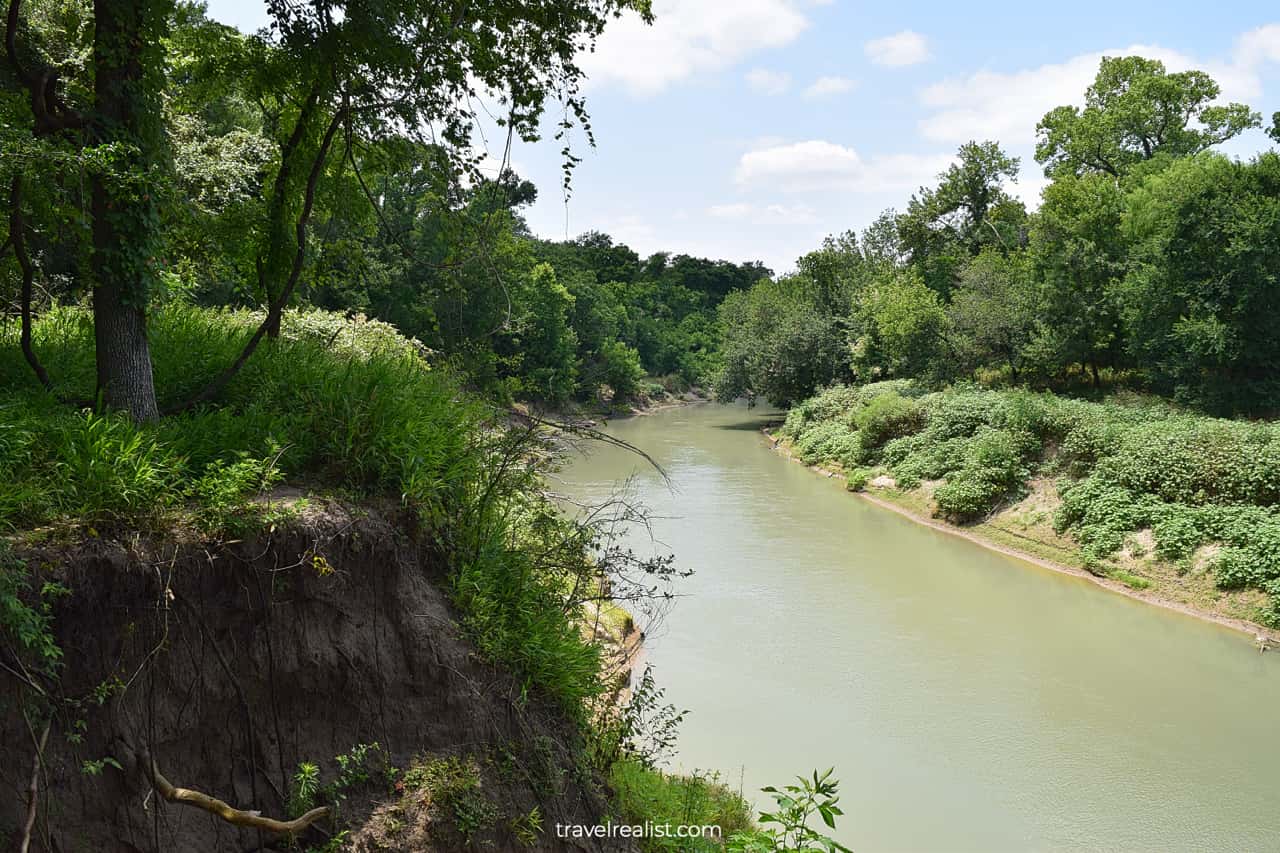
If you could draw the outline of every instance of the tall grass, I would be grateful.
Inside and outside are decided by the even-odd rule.
[[[93,395],[93,332],[82,310],[61,308],[46,314],[35,326],[36,345],[51,368],[56,388],[52,396],[37,388],[13,343],[14,328],[5,328],[0,347],[0,471],[5,483],[0,500],[0,526],[24,526],[66,517],[91,521],[127,520],[132,525],[199,498],[195,485],[246,460],[255,460],[285,478],[362,494],[383,493],[401,496],[431,518],[443,519],[461,507],[484,462],[475,438],[489,415],[483,406],[463,395],[448,377],[430,367],[410,342],[386,334],[385,327],[368,336],[339,317],[319,314],[333,322],[314,333],[291,335],[265,345],[213,404],[138,427],[120,417],[77,410],[53,398],[86,399]],[[175,403],[195,392],[232,360],[252,331],[253,318],[245,312],[219,312],[170,305],[152,315],[150,335],[157,387],[164,403]]]

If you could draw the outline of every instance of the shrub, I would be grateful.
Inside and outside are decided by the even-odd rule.
[[[1212,566],[1214,576],[1223,588],[1255,587],[1280,596],[1280,431],[1278,424],[1230,421],[1189,414],[1161,401],[1129,394],[1098,403],[1024,391],[999,392],[960,387],[925,394],[913,383],[896,380],[857,387],[835,386],[791,409],[785,428],[806,461],[838,460],[847,468],[849,489],[863,488],[868,473],[862,467],[874,461],[885,468],[904,491],[916,488],[925,480],[946,479],[935,493],[939,512],[960,522],[980,518],[1022,487],[1035,464],[1053,461],[1067,476],[1058,485],[1063,502],[1054,520],[1058,532],[1070,532],[1078,540],[1085,563],[1100,574],[1114,573],[1105,563],[1133,532],[1151,527],[1158,556],[1167,560],[1186,560],[1203,544],[1225,545]],[[1280,625],[1279,598],[1266,611]]]
[[[859,433],[837,421],[824,421],[805,429],[795,444],[796,453],[805,463],[812,464],[827,461],[837,461],[842,464],[855,463],[861,459],[863,454]]]
[[[912,434],[924,427],[924,411],[917,402],[902,397],[893,391],[876,397],[864,408],[856,413],[854,420],[859,430],[862,447],[867,450],[874,450],[889,440]]]
[[[977,392],[957,390],[937,395],[929,399],[930,406],[928,416],[930,432],[939,439],[971,436],[982,426],[987,425],[1000,400],[998,392]]]
[[[948,477],[946,483],[937,490],[935,497],[939,508],[944,514],[962,520],[971,520],[987,513],[1003,498],[1023,483],[1026,473],[1022,466],[1022,449],[1028,443],[1026,436],[1004,430],[984,429],[967,446],[964,465],[960,471]]]
[[[610,386],[616,399],[624,399],[635,395],[644,373],[638,350],[618,340],[609,340],[601,344],[600,357],[604,382]]]
[[[871,470],[864,468],[855,468],[846,472],[846,487],[848,491],[856,492],[864,490],[871,477]]]

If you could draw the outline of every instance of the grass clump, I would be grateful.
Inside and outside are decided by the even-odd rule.
[[[715,837],[692,838],[656,837],[640,839],[640,849],[646,853],[669,851],[696,853],[702,851],[723,851],[725,840],[738,833],[750,831],[754,826],[750,807],[740,794],[727,786],[718,775],[697,773],[687,776],[667,774],[636,759],[622,759],[613,765],[609,777],[620,822],[631,824],[678,825],[719,827],[720,833]]]
[[[434,820],[439,820],[460,837],[464,844],[470,844],[476,835],[494,826],[500,817],[499,811],[483,791],[480,768],[474,760],[450,756],[417,762],[406,770],[401,779],[403,789],[407,795],[416,798],[430,809]]]

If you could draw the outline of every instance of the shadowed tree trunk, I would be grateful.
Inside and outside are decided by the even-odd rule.
[[[95,37],[94,41],[95,109],[90,128],[90,144],[120,143],[129,148],[115,172],[127,171],[127,179],[119,174],[94,174],[92,186],[93,249],[92,253],[93,291],[98,396],[105,407],[125,410],[138,422],[159,418],[147,336],[146,309],[157,262],[158,238],[155,175],[162,165],[165,141],[160,96],[163,79],[163,40],[171,4],[168,0],[95,0]]]

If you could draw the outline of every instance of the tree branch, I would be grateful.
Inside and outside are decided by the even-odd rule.
[[[277,327],[284,308],[287,304],[300,277],[305,260],[307,229],[314,202],[316,188],[323,172],[334,137],[346,114],[346,104],[335,114],[326,131],[308,177],[303,205],[295,226],[297,247],[288,279],[278,296],[270,303],[267,315],[234,362],[191,399],[179,405],[164,411],[165,415],[180,413],[215,397],[240,370],[252,355],[270,328]]]
[[[260,812],[237,809],[219,799],[195,790],[176,787],[163,776],[150,756],[143,757],[151,783],[162,798],[173,803],[192,806],[213,814],[234,825],[277,833],[295,835],[309,828],[312,824],[328,815],[331,810],[327,807],[318,807],[293,820],[284,821],[262,816]]]
[[[69,107],[57,94],[58,76],[54,69],[29,70],[23,66],[18,56],[17,45],[17,31],[20,19],[21,0],[9,0],[6,17],[5,40],[5,54],[18,79],[29,94],[32,111],[35,118],[35,132],[37,136],[46,135],[62,130],[83,128],[87,123],[84,115]]]
[[[43,387],[48,391],[53,387],[50,377],[34,351],[32,344],[32,315],[31,308],[34,274],[34,268],[25,244],[25,224],[21,209],[22,178],[20,174],[15,174],[11,184],[9,202],[10,206],[9,239],[21,270],[20,306],[21,310],[21,348],[25,358]]]

